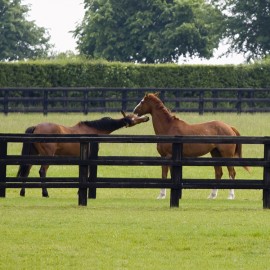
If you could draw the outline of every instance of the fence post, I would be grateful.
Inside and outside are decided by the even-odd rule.
[[[84,206],[88,205],[87,204],[87,186],[86,186],[82,184],[86,184],[88,179],[88,165],[80,165],[79,168],[79,179],[80,185],[78,195],[78,204]],[[85,161],[89,159],[89,143],[80,143],[80,159],[81,161]]]
[[[237,93],[237,112],[239,115],[242,111],[242,94],[241,90],[238,90]]]
[[[252,113],[256,112],[254,111],[255,109],[254,94],[254,89],[252,89],[249,93],[249,100],[250,98],[249,107],[249,111]]]
[[[88,92],[89,91],[85,90],[83,92],[83,111],[86,116],[88,113]]]
[[[213,103],[212,107],[213,105],[214,114],[216,112],[217,106],[217,101],[219,93],[217,90],[212,90],[212,95]]]
[[[199,93],[199,115],[203,115],[204,111],[204,92],[202,89]]]
[[[4,114],[7,115],[8,115],[9,111],[9,105],[8,107],[9,98],[9,94],[8,90],[5,90],[4,93],[4,105],[3,103],[4,107]]]
[[[263,179],[264,183],[263,196],[263,208],[267,208],[270,209],[270,144],[268,141],[264,146],[264,161],[268,162],[266,166],[264,166]]]
[[[181,185],[182,179],[182,162],[181,164],[182,158],[183,144],[181,143],[174,143],[172,146],[172,158],[175,163],[180,164],[178,165],[173,165],[171,169],[171,176],[173,184],[174,187],[171,189],[170,206],[171,207],[179,207],[179,200],[181,199],[182,195],[182,189]]]
[[[175,101],[175,108],[178,112],[180,109],[180,104],[179,99],[180,95],[180,91],[176,91],[175,94],[175,99],[176,97],[177,101]]]
[[[99,151],[98,143],[96,142],[92,142],[90,145],[90,159],[96,159],[98,156],[98,149]],[[91,165],[87,168],[89,168],[89,182],[95,182],[97,178],[97,165]],[[91,187],[93,188],[89,188],[88,197],[90,199],[96,199],[96,187]]]
[[[164,101],[165,102],[166,102],[165,95],[165,91],[164,90],[160,90],[159,95],[160,99]]]
[[[125,113],[127,110],[127,91],[124,89],[123,88],[122,95],[122,109]]]
[[[64,98],[63,105],[63,106],[65,110],[65,111],[63,112],[68,113],[68,108],[67,110],[68,106],[68,91],[61,90],[64,91],[62,93]]]
[[[48,90],[44,89],[43,92],[43,114],[46,115],[48,114]]]
[[[2,141],[1,143],[0,141],[0,159],[2,159],[6,158],[7,154],[7,143],[6,141]],[[6,165],[0,163],[0,181],[1,183],[5,183],[6,181]],[[0,188],[0,197],[5,197],[6,195],[6,188],[4,187],[2,188]]]

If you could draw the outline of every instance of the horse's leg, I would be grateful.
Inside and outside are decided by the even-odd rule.
[[[38,151],[41,156],[54,156],[57,148],[57,143],[41,143],[36,145]],[[46,176],[47,171],[49,167],[49,165],[41,165],[39,172],[40,177],[45,178]],[[47,188],[43,187],[42,190],[42,196],[45,197],[49,197],[48,193]],[[45,181],[46,180],[42,180],[43,184]]]
[[[31,169],[32,165],[21,165],[18,172],[17,177],[28,177],[29,174]],[[21,188],[20,192],[20,196],[24,197],[25,195],[25,188]]]
[[[167,179],[168,171],[169,170],[169,166],[167,166],[163,165],[162,168],[162,179]],[[166,197],[166,189],[164,188],[165,189],[161,189],[160,192],[159,197],[158,195],[157,199],[165,199]]]
[[[25,197],[25,188],[21,188],[20,192],[20,196],[23,197]]]
[[[214,167],[215,171],[215,178],[216,180],[220,180],[221,179],[223,174],[222,167],[220,166],[216,166]],[[218,189],[212,189],[212,190],[209,196],[208,195],[208,199],[214,199],[216,198],[218,193]]]
[[[49,165],[42,165],[39,171],[39,173],[40,177],[46,178],[44,177],[46,177],[46,173],[49,167]],[[45,197],[49,197],[48,193],[47,188],[43,187],[42,190],[42,196]],[[42,182],[45,182],[43,179]]]
[[[236,175],[236,173],[234,167],[230,166],[226,167],[228,168],[229,176],[231,180],[234,180]],[[234,189],[230,189],[229,192],[228,199],[231,200],[235,199],[235,196]]]
[[[223,174],[222,167],[220,166],[214,166],[215,172],[215,178],[216,180],[220,180],[221,179]],[[214,199],[216,198],[218,193],[218,189],[212,189],[212,190],[209,196],[208,195],[208,199]],[[217,150],[219,149],[213,149],[211,152],[211,156],[214,157],[221,157],[221,155],[219,151]]]
[[[23,156],[38,155],[38,153],[33,143],[26,143],[24,142],[22,146],[22,150],[21,153]],[[32,166],[31,164],[28,164],[24,165],[20,165],[17,173],[17,177],[21,177],[25,178],[28,177],[29,174]],[[25,132],[26,134],[30,134],[34,132],[35,127],[29,127]],[[25,196],[25,188],[21,188],[20,192],[20,196]]]

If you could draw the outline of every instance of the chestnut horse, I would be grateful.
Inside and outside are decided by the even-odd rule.
[[[85,134],[83,135],[92,134],[109,134],[123,127],[131,127],[133,126],[149,120],[149,117],[145,116],[139,116],[132,114],[126,115],[123,111],[122,113],[124,117],[120,119],[112,119],[109,117],[105,117],[99,120],[89,121],[83,121],[76,124],[75,126],[69,127],[52,123],[41,123],[35,126],[30,127],[26,129],[25,133],[42,134]],[[34,155],[55,156],[53,155],[62,156],[80,156],[80,143],[66,143],[56,142],[54,143],[23,143],[22,151],[22,155]],[[28,177],[31,169],[32,165],[20,165],[17,175],[17,177]],[[40,177],[46,177],[46,173],[48,169],[49,165],[41,165],[39,172]],[[48,197],[48,193],[46,188],[42,188],[42,197]],[[25,188],[22,188],[20,192],[20,196],[25,196]]]
[[[139,116],[151,113],[154,130],[157,135],[182,135],[223,136],[240,136],[239,132],[234,128],[220,121],[213,121],[196,124],[190,124],[174,116],[164,105],[162,101],[158,98],[158,94],[149,93],[145,95],[138,105],[135,107],[133,112]],[[229,158],[242,156],[242,144],[184,144],[183,149],[183,155],[186,157],[195,157],[202,156],[210,152],[213,157],[225,157]],[[170,158],[172,155],[172,144],[158,143],[157,146],[157,150],[162,157]],[[221,179],[223,174],[221,166],[215,166],[215,179]],[[230,179],[235,179],[236,172],[233,166],[227,166]],[[167,178],[169,166],[162,165],[162,178]],[[218,189],[212,189],[212,190],[208,198],[215,199],[217,196]],[[166,197],[166,189],[161,189],[158,199],[162,199]],[[235,197],[234,190],[230,188],[228,199],[234,199]],[[248,171],[249,171],[249,167],[243,167]]]

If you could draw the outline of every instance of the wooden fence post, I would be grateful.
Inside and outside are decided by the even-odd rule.
[[[92,142],[90,145],[90,159],[96,159],[98,156],[98,149],[99,151],[98,143],[96,142]],[[95,182],[97,178],[97,165],[92,165],[88,167],[89,169],[89,182]],[[90,199],[96,199],[96,187],[94,188],[89,188],[88,197]]]
[[[81,186],[80,184],[78,195],[79,198],[77,199],[79,200],[78,204],[82,206],[87,206],[87,187],[82,185],[85,183],[87,183],[88,179],[88,165],[80,165],[79,168],[79,179]],[[83,161],[88,160],[89,158],[89,143],[80,143],[80,160]]]
[[[122,96],[122,109],[125,113],[127,110],[127,92],[124,90],[123,89]]]
[[[237,91],[237,104],[236,109],[237,107],[237,112],[239,115],[242,111],[242,92],[241,91]]]
[[[83,91],[83,112],[86,116],[88,113],[88,91],[84,90],[86,91]]]
[[[216,90],[212,90],[212,96],[213,102],[212,107],[214,111],[214,114],[217,108],[217,102],[219,94],[220,93]]]
[[[200,115],[203,115],[204,111],[204,92],[202,89],[199,93],[199,106],[198,110]]]
[[[264,185],[265,189],[263,189],[263,208],[267,208],[270,209],[270,143],[266,143],[264,146],[264,159],[268,164],[268,165],[264,167],[263,177]]]
[[[2,141],[0,144],[0,159],[2,159],[6,158],[7,154],[7,143],[6,141]],[[0,164],[0,181],[1,183],[5,183],[6,179],[6,165],[4,164]],[[5,197],[6,195],[6,188],[4,187],[2,188],[0,188],[0,197]]]
[[[9,100],[9,94],[8,90],[5,90],[4,93],[4,104],[3,102],[4,110],[4,114],[7,115],[8,115],[9,111],[9,104],[8,106]]]
[[[48,90],[44,89],[43,92],[43,114],[46,115],[48,114]]]
[[[171,189],[170,206],[171,207],[179,207],[179,200],[181,199],[182,195],[182,190],[181,186],[182,178],[182,163],[181,165],[182,158],[182,154],[183,144],[181,143],[174,143],[172,146],[172,157],[173,161],[180,165],[173,165],[171,169],[171,176],[173,184],[174,187]]]

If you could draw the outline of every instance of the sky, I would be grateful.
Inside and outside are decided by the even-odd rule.
[[[51,36],[51,43],[55,44],[55,52],[65,52],[69,50],[76,52],[76,42],[71,33],[68,32],[75,30],[77,24],[81,22],[84,15],[84,11],[83,0],[22,0],[22,3],[28,5],[30,9],[27,19],[32,20],[40,27],[45,27],[49,32]]]
[[[75,30],[77,24],[82,21],[84,14],[83,0],[22,0],[22,3],[28,5],[30,9],[27,19],[32,20],[40,27],[45,27],[49,32],[51,36],[51,43],[55,44],[55,48],[54,51],[61,52],[71,51],[76,52],[76,41],[69,32]],[[244,57],[236,54],[233,55],[220,57],[226,50],[226,45],[222,44],[214,53],[214,57],[209,60],[191,59],[180,60],[179,63],[194,64],[239,64],[244,62]]]

